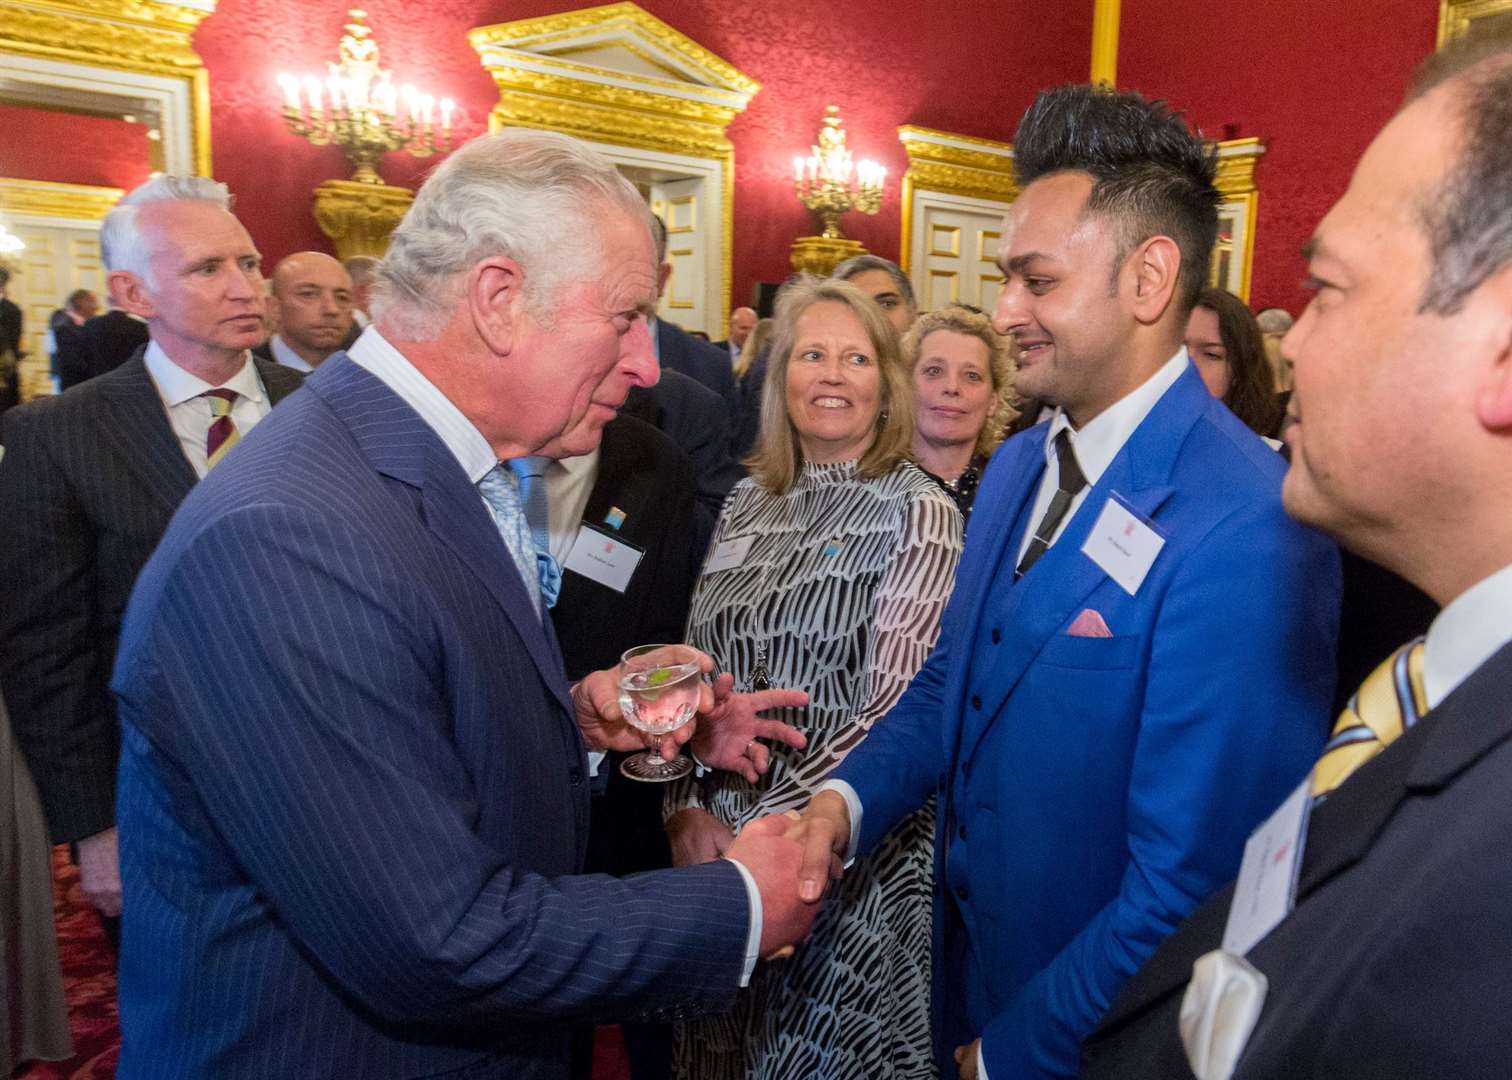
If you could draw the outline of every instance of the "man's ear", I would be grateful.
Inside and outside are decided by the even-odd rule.
[[[524,292],[525,286],[524,271],[516,261],[506,256],[498,255],[479,261],[468,271],[465,281],[465,299],[476,332],[494,355],[507,355],[513,350],[521,329],[520,322],[526,311]]]
[[[1468,309],[1455,317],[1485,320],[1487,357],[1482,363],[1476,397],[1477,419],[1487,430],[1500,434],[1512,434],[1512,267],[1506,267],[1481,284],[1466,301]]]
[[[1122,272],[1126,280],[1127,295],[1134,318],[1144,325],[1152,325],[1160,320],[1171,306],[1177,290],[1181,263],[1180,249],[1174,240],[1165,236],[1153,236],[1137,246],[1127,259]]]
[[[146,284],[135,272],[123,270],[116,270],[108,273],[106,280],[112,306],[145,319],[153,318],[156,314],[155,307]]]
[[[673,266],[669,261],[661,264],[658,270],[658,299],[665,294],[666,287],[673,271]]]

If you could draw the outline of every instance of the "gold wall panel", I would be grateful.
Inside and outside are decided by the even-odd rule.
[[[1512,25],[1512,0],[1441,0],[1440,5],[1437,44],[1440,48],[1450,41],[1465,34],[1475,34],[1479,29]]]

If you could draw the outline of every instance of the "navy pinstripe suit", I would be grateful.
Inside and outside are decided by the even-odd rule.
[[[20,745],[36,779],[53,842],[77,841],[113,826],[119,739],[116,715],[107,690],[121,621],[133,583],[167,526],[173,512],[196,481],[143,360],[144,346],[127,363],[58,397],[41,399],[6,413],[0,437],[6,452],[0,467],[0,574],[5,601],[0,607],[0,680]],[[304,376],[279,365],[255,362],[272,404],[297,389]]]
[[[126,905],[119,989],[123,1034],[119,1077],[565,1077],[568,1020],[666,1017],[729,1003],[742,965],[749,913],[737,869],[726,862],[623,879],[578,876],[587,820],[586,765],[555,643],[534,609],[484,505],[439,437],[377,378],[342,356],[331,358],[189,495],[143,574],[127,614],[113,686],[121,703],[123,744],[118,806]]]

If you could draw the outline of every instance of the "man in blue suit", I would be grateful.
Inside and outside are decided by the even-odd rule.
[[[803,937],[816,909],[795,896],[801,850],[776,820],[755,823],[715,865],[615,879],[579,875],[589,814],[587,750],[632,749],[639,741],[618,713],[612,672],[596,672],[569,688],[545,610],[550,580],[540,575],[512,459],[533,453],[562,457],[591,451],[631,386],[657,379],[646,323],[657,284],[649,216],[638,196],[605,159],[563,135],[503,131],[458,149],[428,179],[391,241],[372,328],[248,436],[185,501],[143,573],[127,613],[115,678],[123,732],[118,811],[124,891],[120,1077],[566,1077],[570,1023],[629,1018],[663,1022],[728,1004],[756,960]]]
[[[1316,756],[1327,730],[1339,588],[1338,553],[1328,541],[1288,520],[1281,507],[1282,460],[1207,393],[1180,344],[1186,319],[1205,276],[1217,225],[1213,159],[1177,116],[1137,95],[1065,86],[1040,95],[1015,137],[1015,167],[1024,190],[1008,215],[999,260],[1006,280],[994,320],[1021,348],[1020,393],[1057,406],[1054,417],[1003,445],[983,480],[958,581],[937,648],[904,697],[813,799],[803,889],[816,896],[829,858],[871,849],[901,816],[938,793],[935,989],[937,1055],[946,1074],[1007,1080],[1075,1075],[1079,1044],[1128,977],[1183,917],[1236,871],[1246,834],[1290,792]]]

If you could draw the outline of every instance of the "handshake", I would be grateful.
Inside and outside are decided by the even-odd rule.
[[[762,901],[762,926],[758,955],[769,960],[787,956],[809,934],[827,884],[841,877],[842,858],[850,844],[850,819],[844,799],[835,791],[824,791],[815,796],[803,814],[793,810],[752,821],[718,853],[742,865],[754,878]],[[676,843],[677,831],[709,828],[703,817],[728,833],[724,826],[704,811],[691,809],[682,811],[667,823]]]

